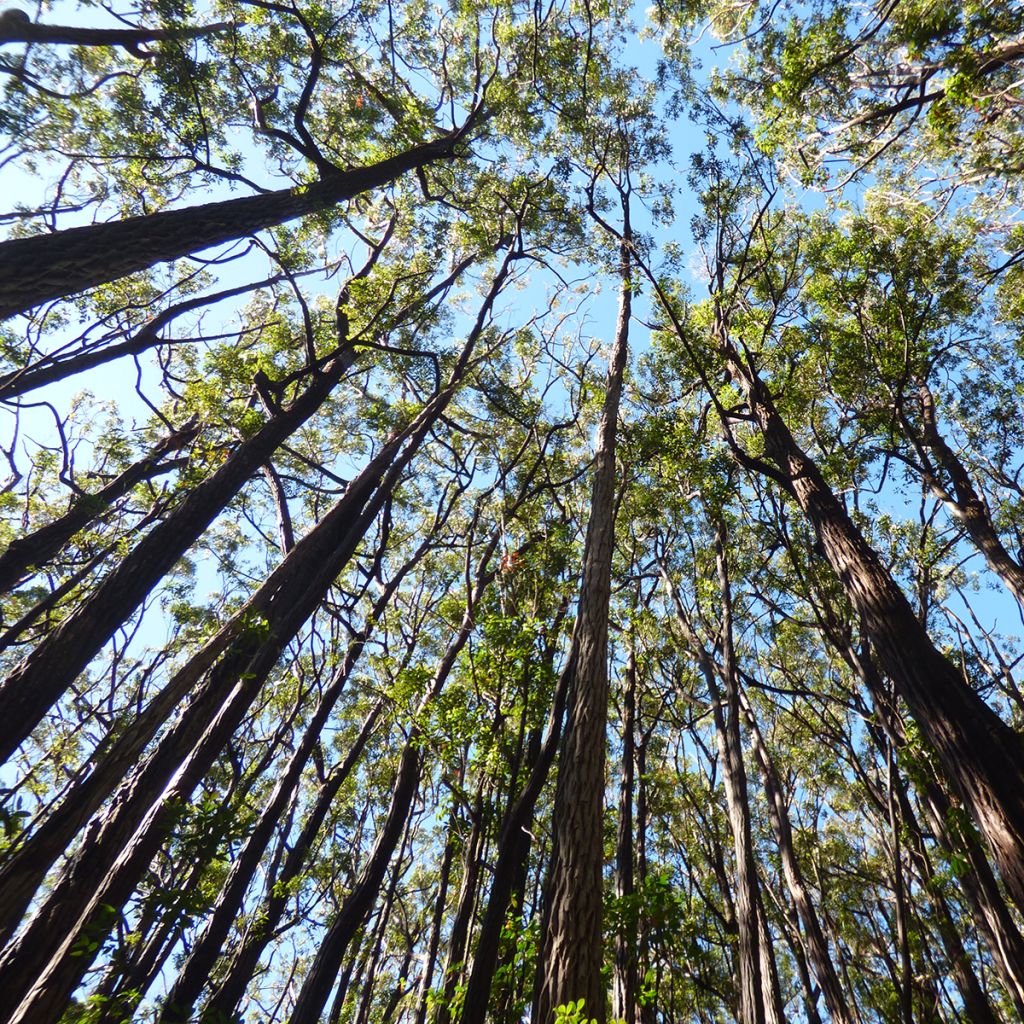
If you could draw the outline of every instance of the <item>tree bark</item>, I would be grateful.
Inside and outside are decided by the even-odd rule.
[[[811,458],[804,453],[776,409],[766,386],[729,342],[724,324],[718,326],[718,339],[736,378],[743,382],[748,404],[764,439],[768,455],[777,466],[818,537],[827,558],[861,617],[884,671],[891,678],[988,843],[1010,897],[1024,911],[1024,753],[1019,736],[972,690],[959,670],[936,648],[897,583],[857,528]]]
[[[620,246],[620,292],[618,316],[594,464],[591,504],[584,555],[583,577],[570,658],[573,670],[567,725],[563,741],[554,806],[552,867],[546,894],[541,959],[543,967],[533,1018],[536,1024],[552,1024],[558,1006],[584,999],[584,1017],[605,1024],[607,995],[602,976],[603,831],[605,750],[608,694],[608,625],[611,565],[614,542],[617,418],[627,355],[632,296],[628,199],[622,194],[624,225]]]
[[[351,892],[347,895],[322,941],[297,997],[290,1019],[290,1024],[315,1024],[320,1018],[334,985],[347,947],[372,910],[392,856],[405,828],[422,771],[422,754],[417,736],[412,736],[403,751],[394,783],[392,800],[372,852]]]
[[[490,992],[497,963],[501,935],[518,873],[516,869],[528,859],[532,839],[529,831],[535,805],[549,773],[560,741],[571,670],[567,667],[560,676],[548,721],[546,734],[536,753],[528,778],[502,824],[491,888],[481,924],[465,994],[460,1024],[483,1024],[487,1016]],[[448,1019],[446,1009],[445,1016],[439,1015],[438,1024],[445,1024]]]
[[[47,301],[72,295],[119,278],[294,219],[326,210],[358,195],[386,185],[407,172],[454,156],[459,143],[476,122],[476,111],[461,128],[374,164],[333,173],[312,184],[176,210],[161,212],[0,242],[0,321]]]
[[[0,556],[0,594],[13,588],[31,567],[39,566],[53,557],[70,538],[104,513],[110,506],[139,483],[181,467],[186,460],[164,460],[167,454],[187,446],[196,436],[199,427],[194,424],[189,424],[164,439],[145,456],[130,466],[98,491],[78,497],[66,513],[30,534],[16,538]]]
[[[317,954],[301,986],[289,1024],[316,1024],[325,1008],[346,951],[357,931],[364,924],[379,890],[386,869],[405,824],[423,768],[423,733],[419,724],[414,723],[398,769],[392,802],[372,854],[320,944]],[[495,532],[484,551],[472,592],[467,595],[466,608],[461,625],[449,645],[419,706],[417,717],[425,713],[442,689],[474,627],[474,613],[484,590],[493,579],[497,570],[487,567],[500,541],[500,533]]]
[[[925,481],[961,525],[976,548],[981,552],[990,568],[1001,580],[1019,602],[1024,606],[1024,569],[1008,552],[993,524],[990,511],[983,495],[978,492],[965,466],[938,430],[934,398],[926,383],[919,386],[919,400],[922,417],[922,427],[920,437],[904,415],[903,423],[923,460],[923,473]],[[953,486],[953,494],[943,487],[935,470],[927,458],[926,449],[933,453]]]
[[[730,828],[733,838],[735,865],[735,914],[737,933],[738,993],[738,1024],[768,1024],[771,1000],[766,1000],[761,945],[760,898],[750,819],[748,786],[742,752],[738,679],[732,635],[732,606],[727,564],[725,560],[724,527],[717,525],[715,546],[721,596],[722,665],[720,670],[712,656],[700,642],[675,590],[671,588],[677,623],[697,662],[708,689],[724,783]],[[724,702],[718,680],[719,673],[727,689]]]
[[[183,26],[159,28],[109,29],[54,25],[35,22],[27,18],[13,18],[9,16],[13,9],[9,9],[0,16],[0,45],[14,43],[39,43],[55,45],[122,46],[140,56],[138,49],[143,43],[170,40],[195,39],[227,30],[234,25],[229,22],[220,22],[202,26]]]
[[[98,950],[97,939],[105,936],[116,921],[116,912],[127,900],[201,778],[206,774],[254,700],[283,649],[319,603],[336,574],[348,560],[397,479],[399,468],[407,461],[391,449],[387,454],[396,461],[386,472],[376,459],[365,478],[358,478],[328,516],[297,547],[265,616],[267,640],[261,630],[248,630],[231,644],[187,709],[115,797],[111,807],[87,829],[80,848],[30,922],[0,957],[0,980],[8,999],[9,1015],[1,1018],[14,1024],[48,1024],[57,1020]]]
[[[627,660],[623,682],[622,744],[619,813],[616,842],[615,881],[617,898],[628,901],[635,894],[633,805],[635,782],[635,741],[636,659],[632,649]],[[629,1024],[638,1024],[638,1002],[639,988],[638,965],[638,935],[637,920],[630,913],[625,916],[629,924],[616,935],[612,1012],[613,1019]]]
[[[741,694],[753,752],[760,768],[771,822],[779,851],[784,876],[804,933],[804,943],[833,1024],[857,1024],[849,1010],[845,994],[833,964],[826,939],[805,882],[794,848],[788,809],[774,763],[764,743],[755,715],[745,696]]]

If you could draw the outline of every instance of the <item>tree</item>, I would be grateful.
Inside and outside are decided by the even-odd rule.
[[[1024,346],[1019,201],[1021,13],[992,6],[677,3],[642,13],[625,3],[222,0],[207,8],[160,0],[127,13],[105,3],[0,15],[0,173],[11,176],[0,244],[0,465],[0,643],[4,768],[0,790],[0,1022],[262,1024],[588,1024],[730,1024],[1015,1021],[1024,1013],[1024,776],[1020,671]]]

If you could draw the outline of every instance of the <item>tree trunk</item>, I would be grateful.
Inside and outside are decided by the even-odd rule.
[[[455,827],[458,819],[453,811],[450,817],[449,828],[449,838],[445,845],[438,870],[439,880],[438,891],[435,899],[423,971],[419,983],[413,1024],[426,1024],[429,998],[443,926],[452,866],[455,849]]]
[[[736,869],[735,882],[735,910],[738,933],[738,970],[739,1024],[768,1024],[767,1005],[763,997],[762,963],[758,909],[759,901],[759,884],[754,857],[746,773],[743,761],[739,714],[738,682],[733,648],[731,600],[727,566],[725,560],[724,529],[719,525],[716,538],[716,555],[722,598],[722,678],[727,689],[724,705],[717,677],[718,669],[709,653],[701,647],[695,650],[709,691],[726,795],[728,815],[733,839]],[[686,632],[693,633],[677,606],[677,617]]]
[[[615,880],[617,898],[627,900],[635,895],[633,810],[635,767],[635,730],[636,668],[635,653],[631,650],[627,660],[623,683],[622,745],[619,814],[616,845]],[[638,1024],[638,936],[637,919],[629,912],[626,917],[629,924],[616,935],[612,1014],[613,1018],[626,1024]]]
[[[962,674],[934,645],[901,590],[828,485],[815,463],[803,452],[778,413],[763,382],[732,348],[723,331],[718,336],[736,377],[743,381],[749,405],[765,441],[767,454],[779,468],[813,528],[830,563],[862,618],[884,672],[891,678],[988,843],[1012,900],[1024,911],[1024,753],[1020,738],[970,687]]]
[[[133,464],[96,492],[79,496],[65,514],[29,534],[14,539],[0,557],[0,594],[13,588],[30,568],[39,566],[52,558],[70,538],[104,513],[112,503],[124,496],[139,483],[182,467],[186,462],[185,458],[165,461],[166,454],[186,446],[193,440],[198,432],[197,425],[189,424],[164,439],[145,456]]]
[[[332,511],[294,550],[272,604],[265,614],[267,640],[262,630],[247,630],[228,648],[189,707],[115,797],[111,807],[86,831],[81,847],[31,921],[0,957],[0,980],[7,995],[11,1024],[42,1024],[56,1021],[99,949],[96,938],[105,936],[191,795],[191,791],[210,768],[255,699],[283,649],[320,602],[337,573],[350,558],[412,453],[406,450],[385,473],[378,457],[364,477],[356,479]],[[414,449],[426,432],[421,429],[415,437]],[[396,457],[391,446],[384,454]]]
[[[590,516],[585,546],[582,585],[570,658],[573,670],[568,717],[560,760],[554,807],[552,867],[546,895],[541,958],[543,969],[533,1017],[535,1024],[552,1024],[558,1006],[584,999],[584,1017],[605,1024],[607,995],[602,976],[603,829],[605,748],[608,694],[607,643],[611,564],[614,542],[617,416],[627,354],[632,295],[628,201],[623,194],[624,229],[620,253],[621,284],[618,317],[594,465]]]
[[[392,803],[372,854],[352,891],[346,899],[320,944],[317,954],[303,982],[289,1024],[316,1024],[324,1010],[347,947],[371,910],[389,861],[404,827],[422,771],[423,736],[420,726],[414,723],[399,767]],[[474,612],[484,590],[497,572],[487,567],[500,541],[500,533],[496,531],[484,550],[473,592],[467,596],[467,604],[461,625],[449,645],[419,706],[417,717],[425,712],[441,691],[474,627]]]
[[[39,43],[55,45],[110,46],[123,46],[135,55],[146,56],[137,50],[143,43],[160,41],[194,39],[224,31],[234,26],[231,22],[220,22],[202,26],[187,26],[156,28],[133,28],[111,29],[45,24],[29,20],[5,18],[0,17],[0,45],[14,43]]]
[[[753,710],[743,694],[741,695],[753,751],[762,775],[769,815],[778,848],[784,876],[804,933],[804,943],[833,1024],[857,1024],[848,1009],[846,998],[833,964],[826,940],[809,893],[794,849],[788,809],[775,766],[765,745]]]
[[[267,193],[15,239],[0,243],[0,321],[50,300],[70,296],[127,275],[307,215],[319,213],[356,196],[388,184],[409,171],[454,156],[459,143],[473,126],[475,114],[459,129],[371,165],[333,173],[310,185],[291,187]]]
[[[388,704],[382,697],[367,716],[355,741],[342,762],[334,769],[321,788],[294,844],[288,848],[283,865],[253,919],[259,923],[244,934],[232,953],[203,1012],[214,1020],[219,1013],[224,1019],[242,999],[247,985],[267,944],[271,941],[286,907],[288,887],[304,870],[308,853],[314,847],[317,835],[341,788],[355,767],[370,736]]]
[[[422,771],[422,758],[418,735],[413,735],[404,749],[394,783],[392,800],[372,852],[350,893],[346,897],[320,944],[315,958],[301,987],[290,1018],[290,1024],[315,1024],[319,1020],[334,985],[348,945],[365,922],[377,897],[392,856],[404,831]]]
[[[514,889],[528,860],[531,843],[530,827],[536,802],[546,781],[560,741],[571,668],[566,666],[559,678],[548,719],[546,733],[541,743],[538,733],[536,747],[531,744],[528,753],[530,772],[520,792],[505,815],[498,841],[498,853],[487,903],[481,923],[465,993],[460,1024],[484,1024],[487,1016],[490,994],[500,946],[500,938]],[[550,667],[554,661],[556,628],[552,628],[544,662]],[[448,1003],[454,991],[454,985],[446,989],[446,1000],[439,1015],[437,1024],[448,1024]],[[452,946],[453,956],[462,957],[462,951]]]
[[[988,506],[984,498],[977,490],[966,468],[938,430],[933,396],[926,384],[920,384],[919,395],[923,426],[920,439],[904,416],[904,424],[923,459],[925,481],[963,527],[973,544],[981,552],[990,568],[1003,582],[1020,604],[1024,605],[1024,568],[1010,555],[995,529]],[[953,484],[953,494],[949,493],[941,484],[925,453],[926,448],[933,453]]]
[[[331,583],[330,570],[344,554],[344,541],[361,537],[358,524],[367,521],[366,504],[384,479],[394,479],[413,452],[412,446],[390,466],[401,445],[401,436],[388,445],[350,486],[328,515],[278,567],[238,612],[169,682],[133,724],[113,744],[97,765],[3,867],[0,877],[4,885],[0,899],[0,933],[9,937],[46,872],[85,821],[105,800],[113,787],[133,771],[138,756],[177,706],[208,672],[217,678],[229,678],[233,666],[241,664],[253,643],[252,622],[263,620],[277,627],[297,608],[302,597],[314,604],[320,599],[302,589],[320,573],[324,594]],[[205,716],[219,701],[208,680],[196,694],[175,729],[183,728],[186,718],[195,723],[190,734],[196,741]],[[182,740],[165,761],[168,766],[180,763],[189,747]],[[371,501],[371,508],[379,508],[389,492],[390,483]],[[83,854],[99,856],[96,851],[83,849]],[[285,635],[279,651],[291,636]]]

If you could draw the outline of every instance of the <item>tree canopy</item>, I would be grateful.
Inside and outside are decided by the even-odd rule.
[[[687,0],[643,9],[615,0],[154,0],[57,2],[0,9],[0,466],[0,748],[0,1024],[787,1024],[1005,1024],[1024,1019],[1024,479],[1024,5]]]

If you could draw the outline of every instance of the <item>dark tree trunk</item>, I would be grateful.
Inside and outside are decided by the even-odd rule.
[[[536,802],[547,778],[558,747],[571,671],[567,668],[560,677],[548,722],[546,735],[536,751],[528,778],[502,824],[491,888],[481,924],[463,1003],[463,1009],[459,1024],[483,1024],[487,1016],[490,993],[497,964],[501,933],[515,886],[528,859],[531,843],[530,827]],[[446,1008],[443,1015],[439,1015],[438,1024],[446,1024],[448,1017]]]
[[[901,778],[897,778],[895,795],[898,802],[900,822],[908,837],[907,850],[927,891],[933,912],[932,923],[939,935],[954,981],[963,1001],[967,1019],[973,1024],[1001,1024],[979,981],[941,887],[942,883],[936,878],[920,828]]]
[[[220,22],[202,26],[186,26],[163,28],[107,29],[45,24],[25,19],[0,18],[0,45],[14,43],[40,43],[53,45],[122,46],[136,54],[141,44],[169,40],[182,40],[198,38],[224,31],[232,27],[232,23]]]
[[[955,875],[972,910],[974,920],[992,955],[997,973],[1017,1014],[1024,1020],[1024,939],[1003,898],[984,852],[972,830],[958,829],[958,836],[951,831],[952,808],[945,794],[938,785],[931,781],[926,784],[921,801],[927,823],[943,848],[962,861],[962,866]]]
[[[804,943],[833,1024],[857,1024],[848,1008],[845,994],[833,964],[827,943],[795,853],[787,804],[773,761],[763,741],[759,727],[750,705],[744,698],[743,702],[753,751],[761,771],[770,819],[779,851],[784,876],[804,934]]]
[[[356,740],[344,759],[332,772],[321,788],[294,844],[288,849],[281,869],[254,917],[260,924],[246,932],[233,952],[205,1008],[205,1014],[215,1020],[218,1014],[225,1018],[242,999],[247,985],[255,970],[264,949],[274,935],[288,902],[286,894],[292,882],[299,877],[306,865],[307,854],[314,846],[318,832],[330,812],[338,793],[358,762],[370,736],[388,704],[382,697],[367,716]]]
[[[700,644],[680,603],[676,600],[677,620],[681,630],[692,646],[708,688],[725,787],[728,817],[733,838],[735,865],[735,914],[737,931],[738,995],[738,1024],[767,1024],[768,1016],[763,987],[759,913],[759,884],[754,857],[746,773],[743,761],[739,714],[738,682],[732,636],[731,596],[725,556],[723,528],[718,526],[715,546],[721,592],[722,622],[722,660],[721,675],[726,687],[724,703],[718,681],[719,670],[709,652]]]
[[[353,362],[351,353],[344,353],[283,411],[263,426],[254,436],[242,442],[223,465],[193,489],[164,520],[155,526],[101,582],[90,596],[37,646],[0,685],[0,700],[6,710],[0,735],[0,760],[8,759],[117,629],[136,611],[146,597],[286,438],[313,416]]]
[[[936,648],[897,583],[864,538],[812,460],[803,452],[780,416],[763,382],[732,348],[722,332],[719,339],[737,379],[744,381],[748,403],[764,438],[767,451],[810,522],[829,561],[862,619],[882,668],[895,685],[989,845],[1008,892],[1016,905],[1024,911],[1024,749],[1019,736],[971,689],[961,672]]]
[[[481,860],[480,851],[484,841],[485,823],[485,806],[482,781],[473,802],[472,825],[465,850],[461,883],[451,924],[442,976],[443,989],[436,1019],[438,1024],[448,1024],[451,1019],[451,1004],[460,981],[465,974],[468,944],[474,906],[478,895]],[[495,880],[499,879],[504,871],[500,859],[495,871]]]
[[[459,142],[472,127],[473,117],[462,128],[369,166],[334,172],[309,186],[298,186],[256,195],[21,238],[0,243],[0,320],[50,300],[72,295],[138,271],[311,214],[321,212],[358,195],[386,185],[407,172],[454,156]]]
[[[624,225],[620,251],[620,302],[594,464],[592,490],[580,596],[570,658],[573,670],[554,806],[552,866],[546,891],[541,943],[542,972],[533,1015],[534,1024],[553,1024],[558,1006],[584,999],[584,1016],[603,1024],[607,1016],[607,991],[602,977],[603,957],[602,939],[604,778],[608,692],[607,643],[611,567],[614,539],[617,416],[627,355],[632,296],[628,199],[622,194]]]
[[[422,730],[414,724],[400,762],[391,805],[374,849],[358,880],[325,935],[297,997],[289,1024],[316,1024],[323,1012],[349,944],[370,913],[385,872],[406,821],[422,770]],[[501,538],[497,531],[485,547],[472,593],[468,595],[465,613],[457,633],[449,644],[426,693],[420,702],[419,715],[424,712],[441,691],[474,627],[474,611],[484,591],[497,572],[488,566]]]
[[[332,510],[250,598],[244,607],[177,673],[125,733],[117,739],[96,766],[4,866],[0,876],[4,886],[0,898],[0,928],[5,937],[9,936],[50,866],[89,817],[118,783],[132,772],[137,758],[177,705],[199,684],[205,673],[212,671],[217,678],[227,677],[253,643],[245,634],[247,624],[261,617],[279,624],[301,605],[295,602],[320,600],[303,588],[320,573],[324,594],[330,583],[330,569],[344,554],[344,543],[350,536],[354,544],[361,535],[347,530],[346,523],[369,521],[372,515],[361,511],[383,478],[393,480],[414,452],[415,440],[390,468],[389,460],[396,457],[401,437],[384,449],[353,483]],[[204,714],[212,714],[207,705],[218,700],[208,679],[183,715],[201,728]],[[387,484],[371,503],[371,509],[379,508],[390,492]],[[184,757],[188,748],[181,741],[167,764]],[[279,649],[291,638],[286,634]]]
[[[635,782],[635,738],[636,662],[634,652],[630,650],[623,681],[622,744],[619,813],[616,844],[615,874],[616,894],[619,899],[629,899],[635,894],[635,876],[634,867],[635,845],[633,810]],[[616,934],[612,1014],[614,1019],[629,1024],[638,1024],[638,1002],[639,988],[638,965],[638,931],[636,919],[627,914],[628,925]]]
[[[188,425],[163,440],[148,454],[133,464],[96,492],[79,496],[65,514],[30,534],[15,538],[0,557],[0,594],[14,587],[30,568],[41,565],[53,557],[67,541],[91,522],[103,515],[110,505],[128,493],[139,483],[182,467],[187,459],[165,460],[167,454],[188,445],[198,432],[197,426]]]
[[[962,865],[955,875],[971,909],[974,921],[989,948],[1006,992],[1018,1015],[1024,1020],[1024,940],[1004,899],[985,853],[973,829],[953,825],[956,817],[950,799],[931,771],[926,771],[921,774],[918,790],[920,804],[928,825],[940,847]],[[861,652],[848,644],[833,640],[840,654],[857,672],[870,696],[891,740],[899,746],[907,743],[902,725],[891,710],[891,697],[869,651]],[[882,747],[881,739],[875,736],[876,744]]]
[[[429,997],[442,933],[453,859],[455,850],[455,828],[457,824],[457,817],[453,812],[449,825],[449,838],[445,845],[438,871],[439,877],[438,891],[435,898],[424,967],[419,983],[413,1024],[426,1024]]]

